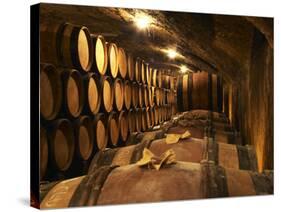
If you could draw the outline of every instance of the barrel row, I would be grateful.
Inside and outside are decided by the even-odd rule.
[[[171,118],[171,108],[167,106],[160,107],[156,106],[151,108],[139,108],[127,110],[123,110],[120,112],[113,111],[108,114],[100,113],[96,114],[93,118],[89,116],[81,116],[71,121],[67,119],[59,119],[45,123],[45,127],[41,126],[40,135],[40,170],[41,179],[44,178],[47,168],[48,161],[50,161],[50,166],[54,167],[54,172],[63,172],[68,170],[72,163],[73,157],[77,161],[87,161],[98,151],[109,147],[113,148],[119,146],[124,146],[130,134],[137,132],[143,132],[151,129],[156,125],[158,125]]]
[[[61,23],[57,24],[51,23],[42,23],[40,29],[40,56],[42,62],[49,63],[59,66],[76,69],[85,72],[90,72],[97,73],[100,75],[108,75],[115,79],[115,78],[119,77],[123,79],[127,79],[151,86],[170,89],[175,89],[175,78],[172,76],[164,75],[165,71],[161,69],[157,69],[140,58],[134,56],[121,47],[118,47],[116,43],[106,42],[105,38],[101,35],[91,34],[87,27],[75,25],[68,23]]]
[[[158,171],[133,165],[121,166],[105,166],[98,169],[91,174],[60,182],[50,185],[41,186],[41,197],[42,201],[40,205],[43,208],[61,208],[79,206],[137,203],[193,199],[258,195],[273,194],[273,180],[272,173],[258,173],[250,171],[230,169],[221,167],[207,162],[200,163],[176,162],[176,163],[162,168]],[[60,192],[65,190],[68,192]]]
[[[98,76],[97,74],[91,73],[81,75],[79,71],[72,69],[57,69],[53,66],[49,64],[41,64],[40,85],[40,110],[44,119],[51,120],[57,117],[60,112],[64,116],[77,117],[82,113],[92,115],[96,114],[100,112],[105,112],[110,113],[113,109],[120,112],[123,108],[128,110],[132,107],[152,107],[155,105],[159,106],[175,104],[176,103],[175,92],[168,89],[159,88],[145,85],[127,80],[123,80],[119,78],[113,79],[108,76]]]

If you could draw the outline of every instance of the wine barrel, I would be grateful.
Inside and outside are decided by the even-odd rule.
[[[155,88],[155,102],[157,106],[160,106],[161,96],[161,89],[159,88]]]
[[[77,154],[78,158],[83,160],[86,161],[89,159],[92,154],[94,149],[93,138],[92,122],[89,116],[82,116],[75,120],[74,122],[74,126],[75,144],[76,156]]]
[[[50,145],[50,156],[52,164],[55,169],[59,171],[66,171],[70,166],[72,162],[74,153],[75,144],[75,140],[74,133],[72,125],[70,121],[66,119],[59,119],[50,124],[50,130],[48,133]]]
[[[120,112],[119,115],[118,119],[119,121],[120,137],[123,142],[126,142],[128,137],[129,129],[129,124],[128,113],[124,110]]]
[[[146,71],[148,64],[144,63],[146,62],[142,60],[141,63],[141,72],[140,70],[141,78],[141,82],[142,84],[146,84]]]
[[[48,140],[46,130],[42,127],[40,125],[40,180],[42,180],[45,176],[45,175],[47,168],[49,155]]]
[[[127,60],[127,78],[131,81],[135,80],[134,79],[135,69],[134,71],[135,67],[135,62],[133,57],[132,54],[128,53]]]
[[[132,88],[131,84],[129,80],[126,80],[124,83],[124,104],[126,109],[129,110],[131,106],[132,98]]]
[[[144,88],[142,84],[139,84],[138,89],[138,98],[139,106],[140,108],[144,107]]]
[[[134,72],[135,81],[139,83],[141,82],[141,76],[142,62],[140,58],[137,58],[135,61],[135,74]]]
[[[141,108],[141,127],[142,131],[146,131],[148,127],[147,124],[147,119],[146,108]]]
[[[255,151],[252,146],[245,146],[217,143],[208,138],[202,139],[197,139],[192,137],[190,138],[182,139],[177,143],[171,144],[167,144],[164,138],[149,140],[151,139],[142,139],[141,143],[138,143],[134,145],[112,149],[102,151],[95,155],[89,167],[88,174],[92,172],[99,167],[107,165],[115,166],[116,165],[121,166],[135,163],[142,158],[144,148],[148,149],[156,155],[160,155],[170,149],[172,149],[175,153],[177,161],[199,163],[202,161],[212,161],[216,164],[226,168],[257,171],[257,165]]]
[[[145,108],[146,120],[147,125],[146,125],[148,130],[152,128],[153,127],[152,124],[150,113],[150,109],[151,108],[147,107]]]
[[[139,86],[137,82],[133,82],[132,85],[132,104],[134,108],[137,108],[139,105]]]
[[[153,113],[155,113],[154,109],[155,111],[154,107],[150,107],[149,110],[149,114],[151,123],[151,127],[153,128],[155,124],[155,114]]]
[[[57,65],[82,70],[87,72],[91,69],[93,61],[93,45],[89,30],[83,26],[79,26],[68,23],[58,24],[51,24],[49,23],[45,24],[40,24],[40,61],[50,63]]]
[[[196,109],[200,109],[209,110],[220,112],[222,111],[222,91],[221,78],[214,74],[210,74],[206,72],[198,72],[200,73],[187,74],[182,76],[178,78],[178,84],[177,89],[178,97],[178,109],[181,111]]]
[[[62,70],[62,74],[63,88],[63,101],[64,109],[63,113],[65,113],[70,116],[76,118],[80,115],[83,109],[84,103],[84,92],[83,79],[81,74],[76,70],[72,69],[70,70]]]
[[[92,123],[93,128],[93,132],[94,140],[95,144],[99,150],[103,150],[107,147],[108,141],[108,135],[107,124],[107,120],[104,114],[103,113],[100,113],[96,114],[93,120],[93,125]]]
[[[59,73],[58,72],[55,68],[55,67],[49,64],[40,64],[40,112],[43,118],[47,120],[52,120],[57,117],[58,114],[60,110],[62,102],[62,86]]]
[[[85,102],[84,109],[85,113],[96,114],[99,112],[101,103],[101,89],[99,79],[100,78],[96,75],[98,74],[90,73],[83,77],[84,81],[84,82]]]
[[[101,76],[100,79],[101,95],[102,93],[101,100],[101,107],[103,110],[104,111],[108,113],[112,111],[113,105],[114,96],[114,92],[112,84],[112,81],[110,77],[108,76]]]
[[[153,69],[152,72],[152,86],[156,87],[157,86],[158,86],[157,78],[158,79],[157,77],[158,71],[157,69]]]
[[[126,166],[114,167],[106,166],[99,169],[89,175],[83,176],[69,180],[63,181],[57,184],[48,192],[43,200],[40,204],[41,208],[58,208],[78,206],[137,203],[167,201],[207,198],[227,197],[257,195],[273,194],[273,178],[271,174],[241,170],[229,169],[213,165],[212,163],[201,163],[177,162],[168,166],[166,165],[158,171],[154,169],[143,168],[135,164]],[[66,190],[67,187],[67,192],[60,192]],[[92,188],[96,188],[93,192]]]
[[[149,89],[147,85],[143,85],[142,90],[143,90],[142,94],[143,93],[144,106],[147,107],[149,106]]]
[[[154,119],[155,125],[156,125],[160,124],[159,119],[159,107],[158,106],[154,106]]]
[[[130,109],[128,112],[127,120],[128,119],[129,134],[131,134],[136,131],[136,119],[135,114],[133,110],[134,109]]]
[[[123,48],[119,47],[118,50],[118,73],[121,78],[125,79],[127,75],[127,58],[125,50]]]
[[[151,86],[152,74],[152,68],[148,65],[147,64],[146,71],[146,81],[148,86]]]
[[[152,107],[154,106],[154,87],[148,87],[148,94],[149,106]]]
[[[170,89],[170,76],[168,75],[163,75],[163,87],[167,89]]]
[[[120,80],[122,79],[116,78],[114,81],[113,90],[114,96],[113,100],[114,98],[114,107],[117,111],[121,111],[123,107],[124,101],[124,93],[123,89],[124,91],[123,82]]]
[[[141,108],[137,108],[139,109],[135,109],[135,116],[136,130],[137,132],[141,132],[142,130],[142,113]]]
[[[192,111],[184,112],[184,118],[187,119],[200,119],[204,120],[205,119],[209,119],[216,122],[225,123],[229,123],[229,121],[225,114],[224,113],[220,113],[206,110],[190,110]]]
[[[163,79],[161,70],[158,70],[157,73],[157,86],[160,88],[162,88],[162,83]]]
[[[108,65],[107,70],[108,74],[114,78],[116,78],[118,74],[118,48],[116,44],[114,43],[107,43],[108,55]]]
[[[175,125],[177,126],[174,126],[168,129],[167,133],[176,134],[180,134],[185,133],[188,129],[189,133],[190,131],[191,137],[202,139],[204,138],[206,134],[204,128],[199,128],[195,126],[191,126],[185,127],[179,125]]]
[[[92,70],[94,73],[97,72],[101,75],[105,75],[105,74],[107,70],[108,60],[108,56],[106,42],[103,36],[99,35],[95,35],[91,34],[91,38],[93,42],[93,57],[94,55],[93,61]]]
[[[171,90],[175,90],[175,77],[171,76],[170,77],[170,88]]]
[[[108,115],[107,120],[107,125],[106,125],[108,137],[110,142],[110,146],[113,147],[117,146],[118,144],[120,132],[119,134],[119,122],[118,118],[119,118],[117,113],[113,111]]]

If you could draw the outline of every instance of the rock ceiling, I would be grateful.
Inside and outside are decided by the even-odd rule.
[[[249,68],[251,56],[253,34],[256,29],[263,33],[271,47],[273,46],[273,30],[272,32],[273,19],[267,18],[236,16],[190,13],[136,9],[114,8],[107,8],[87,6],[66,5],[52,4],[41,4],[40,11],[40,22],[69,22],[88,27],[91,33],[104,35],[107,41],[112,41],[157,67],[167,68],[176,73],[180,66],[184,64],[194,71],[201,70],[222,74],[226,80],[237,81],[243,77],[243,72]],[[153,21],[150,28],[141,31],[136,28],[133,19],[137,13],[143,13],[148,15]],[[168,58],[161,50],[174,47],[182,56],[173,60]]]

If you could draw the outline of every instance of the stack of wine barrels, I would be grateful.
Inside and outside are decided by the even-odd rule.
[[[177,84],[177,93],[178,99],[177,103],[179,111],[183,111],[194,110],[198,109],[209,110],[218,112],[222,112],[222,107],[223,91],[222,80],[220,76],[206,72],[202,71],[203,72],[192,73],[186,74],[178,77]]]
[[[42,23],[40,29],[40,55],[41,59],[40,72],[40,99],[41,125],[40,140],[41,144],[40,175],[40,180],[52,180],[65,178],[78,175],[85,172],[91,160],[97,151],[110,147],[124,146],[130,134],[152,130],[154,126],[161,124],[171,118],[172,114],[175,114],[176,96],[174,85],[175,78],[166,74],[164,70],[155,68],[139,57],[127,51],[116,43],[109,42],[101,35],[91,34],[87,27],[74,25],[70,23]]]
[[[191,199],[258,195],[273,194],[273,171],[267,170],[262,173],[257,173],[257,162],[254,149],[250,146],[245,146],[234,144],[229,144],[217,137],[214,136],[206,130],[203,138],[196,138],[192,136],[171,144],[166,143],[166,138],[146,140],[135,145],[104,150],[95,155],[89,168],[87,175],[64,181],[58,182],[41,187],[43,191],[42,196],[41,208],[47,208],[54,207],[54,208],[74,206],[116,204],[122,204],[148,202]],[[202,110],[193,110],[177,116],[167,133],[181,133],[189,129],[191,125],[200,129],[204,126],[212,131],[220,131],[225,132],[229,130],[229,121],[225,114]],[[175,154],[175,158],[176,162],[172,164],[164,164],[158,171],[145,166],[140,167],[135,163],[141,159],[144,148],[148,149],[154,154],[159,156],[168,150],[173,150]],[[67,192],[58,192],[67,187]]]

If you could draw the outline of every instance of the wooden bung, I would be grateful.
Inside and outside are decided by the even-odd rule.
[[[57,117],[58,114],[61,108],[62,98],[62,86],[59,73],[55,68],[55,67],[49,64],[40,64],[40,112],[44,119],[48,120],[52,120]]]

